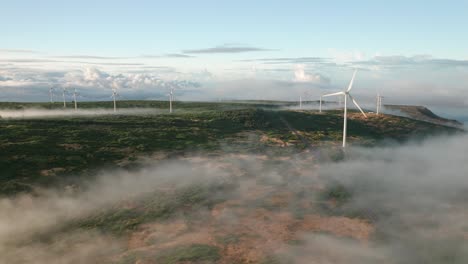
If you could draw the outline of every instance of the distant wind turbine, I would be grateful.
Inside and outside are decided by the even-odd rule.
[[[66,108],[66,96],[65,98],[66,88],[64,87],[62,87],[62,91],[63,101],[63,107]]]
[[[376,114],[379,115],[381,111],[382,103],[382,99],[383,97],[379,94],[377,95],[376,106]]]
[[[74,90],[74,94],[73,92],[74,102],[74,106],[76,112],[77,110],[77,92],[75,87]]]
[[[320,96],[320,101],[319,112],[322,113],[322,96]]]
[[[112,91],[113,105],[113,111],[115,112],[117,111],[116,102],[117,92],[115,86],[113,89],[112,87]]]
[[[53,102],[53,97],[54,87],[52,86],[49,87],[49,93],[50,101],[51,105],[54,101]]]
[[[343,137],[343,147],[346,147],[347,124],[347,100],[349,96],[349,98],[361,112],[364,116],[366,118],[368,117],[367,116],[350,93],[350,91],[352,88],[355,77],[357,70],[355,70],[353,74],[352,78],[347,89],[341,92],[334,93],[325,95],[323,95],[323,97],[334,96],[344,96],[344,116]]]
[[[172,105],[174,92],[174,88],[171,86],[169,94],[169,108],[171,114],[173,112]]]
[[[302,109],[302,97],[300,94],[299,101],[299,108]]]

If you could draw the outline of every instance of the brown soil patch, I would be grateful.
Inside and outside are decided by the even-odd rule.
[[[262,135],[260,138],[260,142],[265,143],[271,143],[277,146],[286,147],[290,145],[290,143],[284,141],[278,138],[265,135]]]
[[[82,149],[82,146],[79,144],[59,144],[59,146],[61,146],[65,148],[67,150],[78,150]]]
[[[65,170],[65,168],[57,167],[58,168],[54,168],[47,170],[41,170],[40,173],[41,176],[56,176],[57,173],[64,172]]]
[[[309,215],[304,218],[304,221],[299,225],[299,229],[306,231],[317,231],[328,232],[337,236],[350,237],[362,241],[367,241],[374,230],[374,227],[368,222],[364,220],[344,217],[325,217],[317,215]]]
[[[242,196],[214,205],[209,211],[199,212],[195,215],[161,223],[154,223],[143,225],[128,238],[128,248],[133,251],[154,254],[158,251],[180,246],[194,244],[204,244],[219,247],[221,254],[221,259],[216,263],[258,263],[264,260],[266,256],[287,251],[290,246],[288,241],[300,241],[306,233],[324,232],[340,237],[352,238],[362,242],[368,241],[375,228],[365,220],[334,216],[323,216],[310,213],[315,205],[308,195],[303,198],[297,197],[295,192],[287,187],[281,187],[262,184],[255,179],[242,181],[238,191]],[[294,216],[291,206],[304,212],[305,216],[298,218]],[[302,187],[311,193],[320,188],[317,184]],[[204,160],[194,160],[195,162]]]

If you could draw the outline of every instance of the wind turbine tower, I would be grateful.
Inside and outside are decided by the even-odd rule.
[[[113,111],[115,112],[117,111],[116,102],[117,93],[116,88],[112,88],[112,92],[113,104]]]
[[[62,87],[62,91],[63,103],[63,108],[66,108],[66,96],[65,98],[66,88],[64,87]]]
[[[74,94],[73,92],[74,100],[74,106],[76,112],[77,110],[77,95],[76,88],[74,88]]]
[[[169,97],[169,109],[171,114],[173,111],[172,106],[173,96],[174,92],[172,91],[174,91],[173,87],[170,88]]]
[[[50,102],[52,105],[54,101],[53,100],[53,96],[54,88],[55,87],[51,86],[49,88],[49,92]]]
[[[299,108],[302,109],[302,97],[300,94],[299,101]]]
[[[355,70],[353,74],[352,78],[347,89],[341,92],[340,92],[324,95],[324,97],[333,96],[343,96],[344,94],[344,114],[343,135],[343,148],[346,147],[347,127],[347,102],[348,98],[353,102],[355,106],[359,109],[365,118],[367,118],[367,116],[350,93],[350,91],[352,88],[355,77],[357,71]]]
[[[377,96],[377,100],[376,107],[377,105],[376,114],[378,115],[380,114],[382,105],[382,98],[383,98],[379,93]]]
[[[320,103],[319,108],[319,112],[322,113],[322,96],[320,96]]]

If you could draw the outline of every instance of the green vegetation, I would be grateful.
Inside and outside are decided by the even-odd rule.
[[[199,263],[215,263],[220,257],[220,249],[214,246],[203,244],[194,244],[186,246],[180,246],[173,248],[168,249],[157,254],[156,259],[158,263],[165,264],[171,264],[192,262]]]
[[[291,257],[280,255],[271,255],[266,257],[259,263],[262,264],[293,264],[294,262],[291,258]]]
[[[224,244],[222,245],[234,244],[238,243],[240,239],[240,235],[238,234],[227,234],[229,235],[221,236],[216,237],[216,241],[219,243]]]
[[[221,202],[220,198],[214,198],[223,196],[215,194],[222,192],[224,197],[227,197],[227,193],[235,189],[230,183],[219,183],[213,182],[208,185],[204,184],[195,184],[181,188],[168,192],[154,192],[133,200],[125,201],[132,206],[124,206],[116,203],[112,209],[107,208],[103,211],[95,213],[85,218],[77,220],[66,226],[66,229],[96,229],[102,232],[119,236],[133,230],[142,224],[158,220],[166,219],[178,212],[182,211],[185,215],[196,211],[201,208],[209,208],[215,204]]]
[[[280,108],[295,103],[241,102],[204,103],[200,102],[175,102],[175,114],[161,114],[161,108],[167,108],[167,102],[155,101],[120,101],[119,108],[154,108],[154,113],[150,111],[144,114],[124,114],[92,116],[72,116],[48,118],[13,119],[0,119],[0,195],[9,195],[21,192],[29,192],[38,186],[59,186],[79,184],[83,178],[90,179],[100,170],[109,166],[130,169],[138,165],[140,156],[155,153],[163,153],[170,156],[202,152],[209,154],[216,154],[229,152],[254,153],[292,153],[300,151],[307,147],[318,147],[339,145],[342,131],[342,117],[340,111],[330,111],[323,115],[315,111],[296,111],[280,110]],[[416,136],[425,136],[437,133],[454,133],[457,129],[401,117],[387,116],[380,118],[372,117],[367,120],[351,117],[349,121],[349,141],[360,144],[371,145],[387,139],[403,141]],[[0,103],[0,108],[17,109],[29,108],[60,109],[61,104],[35,103]],[[81,102],[79,108],[110,108],[109,102]]]
[[[329,201],[334,201],[332,202],[336,204],[336,206],[340,206],[346,203],[351,200],[352,196],[352,191],[346,188],[342,185],[337,183],[338,184],[335,184],[331,185],[324,190],[321,195],[322,196],[322,200]]]
[[[377,220],[377,216],[382,216],[380,217],[388,216],[389,212],[384,208],[370,208],[360,207],[359,205],[353,204],[353,206],[348,206],[348,202],[349,204],[353,198],[355,190],[349,186],[345,186],[339,183],[330,183],[319,195],[320,206],[322,213],[339,216],[344,216],[352,218],[358,218],[367,220],[371,222],[375,222]],[[362,188],[357,191],[360,192],[366,192],[365,188]]]

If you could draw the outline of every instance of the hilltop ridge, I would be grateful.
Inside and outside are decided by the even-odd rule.
[[[414,119],[433,123],[437,124],[461,128],[463,124],[457,120],[449,119],[439,116],[434,113],[428,108],[424,106],[402,105],[385,105],[384,107],[388,109],[393,110],[401,111],[402,114],[410,118]]]

